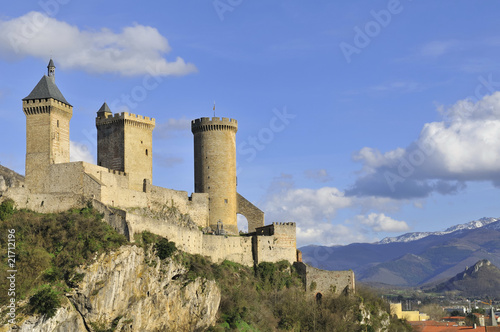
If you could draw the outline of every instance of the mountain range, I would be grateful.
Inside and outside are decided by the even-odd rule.
[[[300,248],[303,256],[303,261],[317,268],[328,270],[347,270],[351,269],[355,272],[356,280],[366,283],[402,286],[419,286],[429,283],[436,283],[449,279],[481,260],[486,259],[496,266],[500,266],[500,218],[482,218],[477,220],[451,227],[441,232],[428,232],[408,233],[397,237],[387,238],[375,243],[358,243],[342,246],[307,246]]]
[[[500,269],[487,260],[481,260],[474,265],[465,269],[465,271],[459,273],[445,282],[440,283],[432,287],[423,287],[423,290],[438,293],[450,292],[463,297],[496,298],[500,298]]]

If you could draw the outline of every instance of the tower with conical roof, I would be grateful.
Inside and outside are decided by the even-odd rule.
[[[64,97],[55,83],[55,66],[53,60],[50,59],[47,76],[45,74],[28,96],[23,99],[23,110],[26,117],[26,168],[25,172],[26,180],[26,185],[31,192],[36,193],[40,193],[47,192],[48,170],[50,164],[67,163],[70,161],[70,121],[72,117],[73,108]]]

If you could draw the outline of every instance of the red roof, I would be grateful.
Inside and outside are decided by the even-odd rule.
[[[422,322],[409,322],[415,332],[445,332],[460,331],[481,332],[485,331],[490,332],[500,332],[500,326],[493,327],[493,326],[482,327],[478,326],[475,330],[470,326],[458,326],[454,323],[450,322],[420,321]]]

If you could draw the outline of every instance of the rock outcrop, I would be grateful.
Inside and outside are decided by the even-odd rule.
[[[17,327],[10,327],[9,331],[32,331],[36,332],[55,331],[93,331],[114,328],[114,331],[203,331],[215,323],[221,296],[220,290],[215,282],[201,278],[186,278],[187,268],[173,259],[161,260],[150,252],[145,253],[144,249],[134,246],[123,246],[117,251],[101,255],[90,265],[78,271],[85,274],[77,289],[65,296],[70,300],[60,308],[54,317],[46,320],[42,317],[26,317]]]
[[[18,187],[20,187],[24,185],[24,177],[21,175],[1,165],[0,166],[0,192],[5,191],[9,188]]]

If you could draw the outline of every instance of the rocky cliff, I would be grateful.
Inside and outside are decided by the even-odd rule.
[[[117,251],[101,255],[90,265],[78,271],[85,274],[78,287],[66,295],[67,300],[52,318],[46,320],[42,317],[23,317],[17,327],[12,326],[4,327],[1,331],[43,332],[55,331],[59,332],[78,331],[202,331],[215,323],[221,296],[220,290],[215,282],[200,278],[186,278],[187,269],[181,264],[171,259],[161,260],[150,252],[145,253],[144,249],[134,246],[123,246]]]
[[[25,184],[24,183],[24,177],[21,175],[1,165],[0,166],[0,192],[7,190],[8,188],[15,187],[20,187]]]

